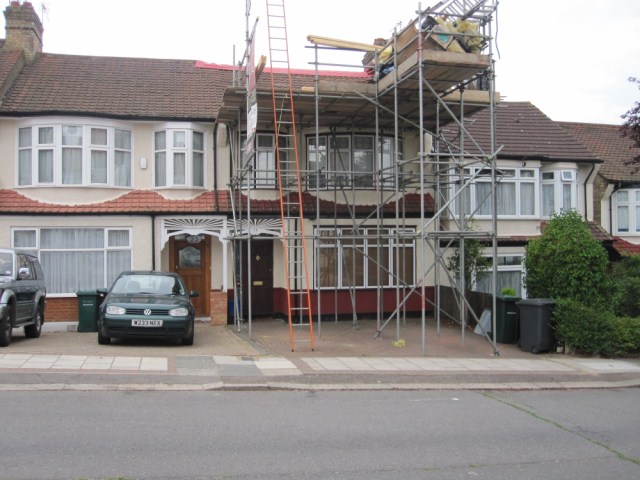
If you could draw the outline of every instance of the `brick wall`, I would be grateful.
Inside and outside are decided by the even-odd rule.
[[[220,290],[210,290],[210,324],[215,325],[227,325],[228,297],[227,293]]]
[[[75,297],[69,297],[67,298],[47,298],[46,303],[45,316],[46,322],[55,322],[78,321],[78,299]]]

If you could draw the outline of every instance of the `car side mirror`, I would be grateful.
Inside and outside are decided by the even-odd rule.
[[[21,280],[29,279],[31,278],[31,274],[29,268],[27,267],[20,267],[18,273],[18,278]]]
[[[189,297],[199,297],[199,293],[196,291],[193,290],[189,292]]]

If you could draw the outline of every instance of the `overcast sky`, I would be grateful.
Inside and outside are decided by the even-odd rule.
[[[622,115],[640,100],[640,89],[628,81],[628,77],[640,77],[640,0],[502,0],[498,7],[495,49],[497,90],[506,101],[530,101],[553,120],[620,124]],[[52,53],[201,60],[210,63],[233,64],[243,52],[246,27],[246,0],[110,0],[101,2],[85,0],[31,0],[39,14],[44,4],[44,51]],[[285,0],[291,67],[313,69],[313,50],[306,38],[308,34],[369,43],[376,37],[387,37],[416,16],[415,11],[436,2],[420,2],[413,0],[394,0],[390,2],[373,2],[369,0]],[[257,54],[268,55],[266,0],[252,0],[250,26],[258,16]],[[322,57],[321,62],[356,63],[360,61],[361,53],[347,58]]]

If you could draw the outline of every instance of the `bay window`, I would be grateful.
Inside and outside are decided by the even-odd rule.
[[[52,124],[23,127],[18,129],[18,149],[17,182],[19,186],[102,186],[131,187],[131,132],[123,129],[85,125]]]
[[[361,229],[355,234],[351,228],[321,228],[318,230],[317,249],[319,258],[316,263],[318,270],[319,288],[371,288],[379,286],[390,287],[398,285],[415,285],[415,252],[414,229]]]
[[[168,129],[155,132],[154,137],[154,183],[156,187],[204,187],[204,133],[187,129]]]
[[[308,188],[320,188],[353,187],[359,189],[373,189],[378,181],[384,187],[392,188],[395,183],[393,167],[396,161],[395,148],[395,144],[390,137],[378,137],[379,142],[376,147],[376,135],[351,134],[329,135],[311,136],[307,137]],[[399,144],[398,151],[403,150]]]
[[[555,212],[577,208],[577,172],[574,170],[555,170],[553,171],[541,171],[541,177],[542,217],[549,217]]]
[[[48,294],[75,294],[78,290],[108,287],[121,271],[131,269],[132,263],[131,230],[127,228],[37,228],[33,229],[14,229],[12,233],[12,247],[32,250],[37,252],[45,274]]]
[[[619,234],[625,234],[632,233],[636,235],[640,233],[640,189],[620,189],[613,196],[613,204],[615,232]]]

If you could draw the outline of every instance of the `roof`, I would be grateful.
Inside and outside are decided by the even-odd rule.
[[[185,200],[167,199],[157,192],[148,190],[138,190],[125,193],[114,199],[102,202],[70,205],[41,202],[30,198],[14,190],[0,190],[0,214],[84,215],[93,214],[129,215],[134,214],[148,215],[155,214],[213,214],[230,215],[232,211],[231,193],[226,190],[202,193],[194,198]],[[251,199],[252,215],[280,216],[280,204],[278,200],[263,200]],[[350,215],[351,206],[327,201],[320,201],[320,215],[329,217]],[[408,194],[404,196],[405,210],[409,216],[417,216],[420,212],[420,196],[416,194]],[[316,198],[308,194],[303,194],[303,205],[305,216],[316,216]],[[374,212],[378,207],[374,205],[361,205],[356,207],[356,214],[366,216]],[[434,199],[429,195],[424,196],[424,207],[426,214],[433,214]],[[239,209],[246,210],[246,196],[238,195],[235,202]],[[387,203],[384,208],[385,215],[393,215],[395,211],[395,203]]]
[[[640,148],[634,147],[632,138],[622,137],[621,126],[589,123],[563,122],[557,122],[565,129],[602,159],[605,163],[600,167],[599,174],[610,182],[636,183],[640,181],[640,171],[635,167],[625,165],[625,162],[640,154]]]
[[[529,160],[587,162],[601,162],[600,158],[563,128],[548,117],[530,102],[503,102],[495,106],[496,126],[495,124],[496,149],[499,149],[498,158]],[[490,110],[481,110],[466,118],[464,124],[471,137],[482,149],[485,153],[491,153],[490,122]],[[457,147],[459,140],[457,126],[453,125],[443,128],[443,135]],[[465,137],[465,150],[478,155],[480,151],[474,144],[469,137]]]

